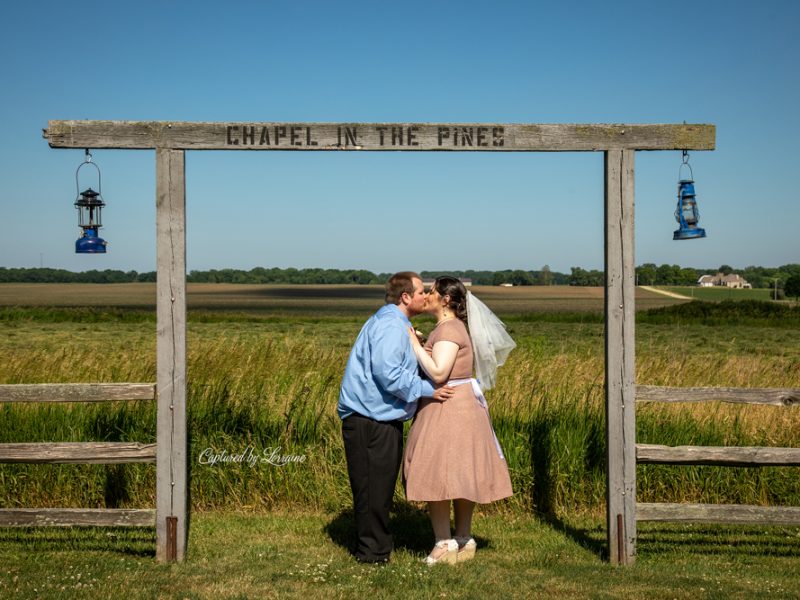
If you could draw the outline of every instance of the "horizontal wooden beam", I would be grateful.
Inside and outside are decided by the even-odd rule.
[[[89,384],[6,384],[0,385],[0,402],[93,402],[131,400],[154,400],[156,396],[156,384],[136,383],[91,383]]]
[[[60,443],[8,443],[0,444],[0,463],[96,464],[109,464],[155,462],[157,444],[145,444],[130,442],[62,442]]]
[[[151,527],[155,525],[155,509],[95,509],[73,508],[16,508],[14,509],[0,509],[0,527],[23,527],[78,526],[127,527]]]
[[[733,403],[778,405],[783,406],[800,406],[800,388],[730,388],[708,387],[673,387],[636,385],[636,402],[702,402],[721,401]]]
[[[671,446],[642,444],[636,444],[636,451],[637,462],[641,464],[721,465],[730,466],[800,466],[800,448],[752,447]]]
[[[636,521],[686,522],[709,523],[743,523],[781,525],[800,525],[800,507],[787,507],[743,505],[692,504],[670,503],[638,503],[636,509]]]
[[[306,150],[435,151],[604,151],[612,149],[651,150],[713,150],[715,146],[715,126],[708,124],[509,124],[487,123],[331,123],[267,122],[191,122],[137,121],[51,120],[43,134],[52,148],[95,148],[213,150]]]

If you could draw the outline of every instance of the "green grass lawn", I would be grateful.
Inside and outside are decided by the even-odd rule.
[[[356,564],[347,549],[354,543],[351,513],[199,513],[192,516],[188,559],[182,564],[157,564],[153,556],[154,532],[150,529],[68,529],[0,530],[0,597],[5,598],[300,598],[532,598],[771,598],[797,598],[800,593],[800,534],[796,528],[653,525],[641,527],[637,563],[631,567],[614,567],[602,560],[603,525],[597,521],[545,522],[527,515],[475,515],[474,532],[479,545],[477,557],[468,563],[429,567],[421,563],[433,538],[425,513],[403,504],[392,520],[397,545],[391,563],[379,567]]]

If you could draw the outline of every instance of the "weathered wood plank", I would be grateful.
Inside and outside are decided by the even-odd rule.
[[[800,507],[790,507],[742,505],[688,504],[672,503],[637,503],[637,521],[672,521],[706,523],[747,523],[771,525],[800,525]]]
[[[684,388],[674,387],[637,385],[636,398],[638,402],[702,402],[721,401],[733,403],[778,405],[785,406],[800,406],[800,388],[732,388],[710,387],[688,387]]]
[[[186,260],[185,211],[185,156],[182,150],[157,149],[156,157],[157,285],[157,385],[158,393],[157,426],[158,457],[157,466],[157,500],[156,505],[157,559],[164,562],[167,558],[167,517],[177,517],[177,560],[183,561],[188,533],[187,524],[187,446],[186,423]]]
[[[8,443],[0,444],[0,463],[95,464],[113,464],[143,462],[156,462],[156,444],[144,444],[133,442],[59,442],[57,443]]]
[[[800,448],[756,447],[671,446],[644,444],[636,444],[636,451],[637,461],[641,464],[669,464],[702,465],[750,466],[800,466]]]
[[[155,525],[155,509],[95,509],[73,508],[22,508],[8,509],[0,509],[0,527],[15,527],[90,526],[113,527],[151,527]]]
[[[635,559],[636,524],[635,517],[636,464],[635,453],[635,337],[634,200],[634,151],[612,150],[605,154],[605,261],[606,283],[605,287],[606,393],[607,465],[607,529],[611,563],[632,564]]]
[[[156,392],[155,384],[137,383],[92,383],[88,384],[6,384],[0,385],[0,402],[91,402],[137,400],[154,400]]]
[[[602,151],[610,149],[660,150],[713,150],[715,146],[715,126],[708,124],[533,124],[459,123],[305,123],[283,122],[197,122],[50,120],[44,135],[52,148],[117,148],[140,149],[165,148],[192,150],[301,150],[458,151]]]

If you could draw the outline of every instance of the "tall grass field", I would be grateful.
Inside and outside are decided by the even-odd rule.
[[[352,503],[335,403],[347,356],[362,324],[381,303],[380,289],[361,286],[235,286],[237,297],[206,285],[190,302],[188,330],[188,407],[190,499],[193,509],[338,511]],[[498,375],[498,386],[487,395],[495,429],[507,457],[515,493],[512,498],[485,508],[485,512],[599,516],[604,510],[605,479],[604,354],[602,291],[489,289],[475,290],[505,321],[518,346]],[[92,294],[76,294],[70,285],[0,290],[0,383],[113,382],[156,382],[155,317],[146,283],[117,294],[108,286],[88,286]],[[800,311],[784,306],[777,313],[748,302],[701,308],[663,297],[640,296],[636,340],[636,377],[639,384],[679,386],[800,387]],[[16,465],[0,464],[0,507],[152,507],[155,503],[155,465]],[[637,442],[675,445],[799,446],[800,414],[797,408],[703,404],[667,406],[655,403],[637,406]],[[0,404],[0,442],[85,441],[156,441],[156,406],[152,401],[90,404]],[[637,498],[642,501],[800,505],[800,469],[788,467],[737,468],[640,465],[637,470]],[[428,331],[434,326],[428,317],[416,318],[418,328]],[[397,501],[403,503],[402,488],[398,482]]]

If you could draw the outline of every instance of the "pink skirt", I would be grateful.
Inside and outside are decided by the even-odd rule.
[[[435,501],[457,499],[465,499],[480,503],[488,503],[513,495],[507,463],[499,455],[488,414],[475,396],[470,383],[455,386],[455,395],[447,401],[439,402],[430,398],[422,398],[410,430],[403,457],[403,480],[407,499],[415,501]]]

